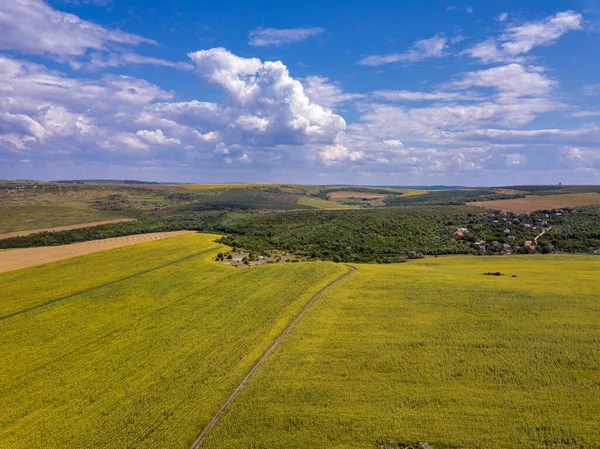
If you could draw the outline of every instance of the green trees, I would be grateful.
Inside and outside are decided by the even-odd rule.
[[[433,255],[478,253],[481,246],[485,247],[487,255],[503,252],[503,244],[509,244],[513,249],[528,240],[532,241],[545,229],[551,228],[538,241],[537,246],[541,252],[590,252],[600,249],[600,206],[580,208],[575,212],[540,211],[520,217],[502,216],[495,212],[459,206],[421,206],[330,211],[322,210],[255,212],[208,212],[162,217],[145,217],[133,222],[124,222],[58,232],[33,234],[28,236],[0,240],[0,249],[55,245],[143,233],[182,230],[196,230],[224,235],[221,242],[235,249],[241,248],[249,253],[251,261],[271,250],[279,250],[296,255],[305,260],[329,260],[339,262],[389,263]],[[458,237],[453,235],[456,228],[465,228],[469,231]]]

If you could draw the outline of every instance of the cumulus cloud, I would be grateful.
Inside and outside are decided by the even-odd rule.
[[[169,138],[165,136],[162,130],[156,129],[155,131],[141,130],[136,133],[136,136],[147,143],[159,145],[177,145],[181,144],[181,140],[176,138]]]
[[[269,61],[263,62],[255,58],[241,58],[221,47],[188,54],[196,66],[196,73],[200,80],[220,87],[226,93],[228,102],[222,112],[230,118],[226,131],[229,135],[236,134],[244,139],[271,146],[279,144],[332,144],[344,130],[346,125],[344,119],[330,110],[311,101],[304,91],[303,84],[291,77],[286,66],[280,61]]]
[[[148,146],[133,133],[132,124],[150,104],[157,100],[167,100],[173,98],[171,94],[146,81],[124,76],[107,75],[99,80],[73,79],[38,64],[0,57],[0,135],[4,136],[3,140],[21,149],[35,152],[44,150],[46,156],[62,151],[75,157],[87,152],[91,154],[98,150],[125,148],[146,150]]]
[[[402,141],[401,141],[397,139],[392,139],[388,140],[383,140],[383,143],[388,146],[393,147],[402,147],[403,145]]]
[[[328,165],[349,160],[353,162],[360,160],[364,155],[361,151],[351,151],[342,144],[334,144],[336,145],[325,146],[319,154],[320,158]]]
[[[280,46],[305,40],[322,34],[325,30],[319,27],[310,27],[308,28],[278,29],[274,28],[261,28],[254,30],[249,33],[249,45],[254,46]]]
[[[362,59],[357,63],[367,66],[379,66],[396,62],[416,62],[432,58],[439,58],[443,56],[447,43],[447,38],[438,34],[431,38],[422,40],[416,41],[411,49],[404,53],[396,53],[385,55],[372,55]]]
[[[572,130],[525,130],[519,129],[545,113],[570,109],[557,98],[558,81],[548,77],[542,67],[513,63],[487,69],[463,73],[454,81],[435,86],[431,91],[384,90],[376,91],[360,103],[360,119],[348,126],[343,143],[362,153],[361,164],[379,164],[383,161],[396,172],[409,176],[445,176],[467,170],[482,172],[488,170],[537,170],[541,161],[558,167],[564,152],[556,147],[570,141],[591,152],[599,127],[590,126]],[[424,103],[416,106],[412,102]]]
[[[534,47],[551,45],[567,32],[582,29],[583,18],[581,14],[571,11],[565,11],[538,21],[532,21],[516,26],[510,26],[506,28],[501,36],[497,38],[491,38],[468,49],[464,53],[485,63],[496,62],[523,62],[523,56],[529,53]]]
[[[528,55],[536,46],[549,45],[570,30],[581,29],[581,16],[571,11],[520,25],[498,16],[504,30],[499,37],[481,42],[467,51],[484,62],[502,62],[493,67],[459,74],[448,81],[422,90],[377,90],[368,94],[345,92],[338,82],[317,75],[295,80],[282,62],[240,57],[221,47],[190,53],[188,62],[176,62],[135,53],[134,47],[155,41],[117,30],[110,30],[55,10],[40,0],[17,0],[0,4],[0,27],[9,31],[0,36],[0,48],[51,58],[78,68],[99,69],[128,65],[151,64],[193,71],[198,80],[222,91],[215,101],[174,101],[174,94],[142,79],[126,76],[74,77],[31,62],[0,55],[0,164],[7,173],[7,162],[31,165],[64,163],[76,167],[88,162],[127,176],[157,176],[161,173],[177,174],[179,170],[221,173],[222,166],[229,170],[302,169],[317,173],[314,166],[323,165],[327,174],[353,170],[359,166],[375,176],[386,173],[388,182],[425,177],[459,176],[465,171],[490,183],[483,173],[532,172],[543,168],[585,170],[600,175],[600,125],[594,122],[599,113],[591,107],[564,105],[568,97],[560,94],[556,73],[529,62]],[[367,57],[360,63],[373,66],[395,62],[413,62],[446,55],[447,38],[438,35],[418,42],[405,53]],[[586,125],[561,129],[533,129],[538,118],[549,112],[566,114]],[[300,40],[292,34],[271,32],[253,35],[257,45],[279,45]],[[337,112],[355,108],[350,126]],[[598,86],[591,85],[578,92],[585,95],[598,94]],[[15,23],[15,14],[24,14],[23,24]]]
[[[22,156],[34,153],[39,154],[38,160],[57,157],[73,159],[84,158],[116,161],[119,157],[152,159],[168,154],[170,159],[182,158],[191,163],[267,164],[316,159],[328,163],[345,160],[355,161],[360,153],[338,147],[347,124],[341,117],[308,97],[301,82],[291,77],[285,65],[280,62],[265,62],[252,58],[241,58],[221,48],[190,53],[198,80],[220,87],[225,94],[223,101],[217,103],[197,101],[173,102],[173,94],[143,80],[125,76],[107,75],[99,79],[72,78],[38,64],[0,56],[0,155],[16,151]],[[344,95],[341,89],[329,92],[339,96]]]

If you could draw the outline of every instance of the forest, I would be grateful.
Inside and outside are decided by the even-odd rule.
[[[282,250],[306,260],[327,260],[339,262],[389,263],[429,255],[466,254],[502,254],[504,244],[511,244],[515,252],[595,252],[600,248],[600,207],[593,206],[561,211],[541,211],[523,215],[506,213],[465,206],[414,206],[370,209],[270,211],[206,211],[167,216],[146,216],[131,222],[115,223],[57,232],[46,232],[0,240],[0,249],[55,245],[143,233],[182,230],[193,230],[216,233],[224,236],[222,242],[232,247],[258,253],[275,249]],[[541,239],[534,249],[524,246],[523,242],[532,241],[544,230],[551,228]],[[467,229],[462,235],[456,236],[456,229]]]

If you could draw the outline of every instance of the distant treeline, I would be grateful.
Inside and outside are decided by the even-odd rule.
[[[468,202],[475,201],[482,201],[500,199],[514,198],[516,195],[500,195],[492,190],[486,189],[470,189],[468,190],[439,190],[422,195],[406,196],[396,196],[388,197],[383,200],[387,206],[427,205],[463,205]]]
[[[90,227],[54,232],[45,232],[4,239],[0,239],[0,249],[34,247],[59,245],[138,234],[184,230],[211,230],[213,225],[221,219],[223,213],[217,213],[191,214],[158,218],[154,217],[145,217],[135,221],[113,223]]]
[[[398,262],[427,255],[462,254],[479,253],[474,242],[485,240],[489,252],[501,252],[490,244],[508,242],[507,225],[501,221],[498,212],[482,211],[470,207],[423,206],[413,207],[327,211],[323,210],[256,212],[205,212],[163,217],[145,217],[133,222],[123,222],[57,232],[47,232],[0,240],[0,249],[56,245],[143,233],[183,230],[193,230],[223,234],[223,244],[257,253],[278,249],[304,258],[351,262],[376,262],[381,263]],[[590,252],[600,248],[600,207],[578,208],[578,213],[563,213],[559,215],[554,211],[543,211],[520,217],[520,224],[512,224],[510,233],[520,242],[533,239],[545,227],[553,227],[540,241],[539,248],[542,252]],[[458,227],[467,227],[470,232],[457,239],[452,232]],[[544,224],[534,229],[526,228],[523,223],[535,223],[543,220]]]

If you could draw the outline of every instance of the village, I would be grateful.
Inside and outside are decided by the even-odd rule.
[[[524,214],[503,211],[488,213],[486,222],[477,221],[465,226],[452,228],[454,238],[469,242],[473,248],[473,252],[481,254],[498,254],[531,253],[540,252],[544,253],[551,252],[553,246],[549,243],[543,244],[543,236],[552,229],[552,223],[555,218],[579,213],[577,209],[559,209],[551,211],[543,211]]]

